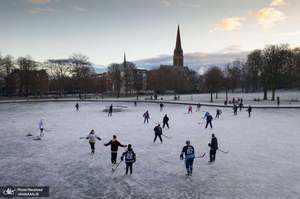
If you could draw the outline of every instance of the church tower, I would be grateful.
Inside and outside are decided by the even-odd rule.
[[[181,46],[180,29],[178,24],[177,34],[176,43],[176,45],[174,50],[173,59],[173,65],[177,67],[183,67],[183,51]]]

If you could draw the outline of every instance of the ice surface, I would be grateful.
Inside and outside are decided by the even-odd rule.
[[[157,198],[264,198],[300,198],[300,110],[264,109],[253,109],[253,117],[248,118],[246,111],[238,112],[238,116],[233,116],[231,109],[224,109],[221,118],[213,121],[214,130],[204,129],[204,124],[198,124],[202,119],[205,110],[215,114],[215,108],[202,107],[200,112],[195,112],[191,115],[186,114],[188,106],[178,105],[166,105],[163,112],[159,112],[159,105],[153,104],[140,104],[136,107],[130,103],[117,103],[128,106],[128,110],[114,114],[110,118],[102,110],[110,103],[92,103],[84,102],[80,103],[80,111],[76,112],[73,102],[0,104],[0,186],[9,185],[31,185],[50,186],[51,198],[140,198],[144,199]],[[189,139],[194,146],[197,154],[208,153],[209,149],[207,145],[210,140],[211,133],[215,133],[219,141],[220,148],[231,151],[226,155],[218,151],[215,164],[208,164],[208,155],[203,159],[195,159],[193,176],[189,178],[185,177],[185,170],[183,162],[178,159],[185,140]],[[113,134],[117,135],[120,142],[126,144],[131,143],[137,155],[137,161],[134,165],[132,176],[125,176],[125,167],[124,163],[113,173],[111,172],[110,155],[110,148],[102,146],[104,142],[108,142]],[[172,138],[164,138],[164,143],[152,143],[154,135],[153,130],[155,123],[160,122],[166,112],[170,119],[170,129],[163,132]],[[90,149],[87,140],[79,138],[88,134],[91,129],[95,129],[97,135],[104,140],[96,142],[96,155],[90,155]],[[45,127],[48,131],[42,141],[35,141],[25,135],[30,132],[34,135],[39,135],[38,122],[43,117]],[[151,117],[150,124],[143,124],[142,114],[148,109]],[[124,149],[120,147],[118,159]]]

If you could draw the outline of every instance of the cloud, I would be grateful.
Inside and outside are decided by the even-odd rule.
[[[294,32],[289,32],[278,34],[276,35],[279,36],[285,37],[290,36],[288,37],[293,36],[300,36],[300,31],[296,31]]]
[[[275,6],[273,7],[277,6],[281,6],[286,4],[285,0],[272,0],[271,4],[269,5],[271,6]]]
[[[161,0],[160,3],[166,7],[169,7],[171,4],[171,0]]]
[[[72,8],[76,11],[80,12],[84,12],[87,10],[85,8],[78,6],[74,5],[76,6],[72,6]]]
[[[259,24],[266,28],[269,28],[273,26],[277,23],[286,19],[286,17],[284,13],[274,8],[268,7],[266,7],[254,12],[254,15]]]
[[[242,23],[245,19],[246,18],[238,17],[232,17],[230,18],[225,18],[216,23],[214,29],[210,31],[212,32],[215,31],[230,31],[237,30],[241,27]]]
[[[35,4],[46,4],[50,2],[50,0],[29,0],[30,3]]]
[[[54,9],[50,8],[34,8],[27,11],[31,14],[45,14],[50,13],[54,11]]]

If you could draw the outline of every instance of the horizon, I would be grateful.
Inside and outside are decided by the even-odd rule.
[[[91,62],[98,66],[107,66],[111,63],[122,62],[125,51],[129,61],[140,63],[149,60],[172,55],[175,45],[177,25],[180,25],[182,45],[184,55],[199,54],[222,54],[226,51],[238,53],[249,52],[255,49],[262,48],[269,44],[288,43],[292,48],[300,45],[300,15],[297,11],[300,5],[296,0],[280,0],[246,1],[241,4],[236,0],[220,1],[217,8],[214,3],[216,0],[210,2],[198,0],[156,0],[151,2],[134,0],[124,1],[113,0],[108,2],[91,0],[87,3],[77,0],[68,1],[56,0],[14,0],[0,2],[0,20],[6,31],[1,32],[0,42],[3,46],[0,50],[1,54],[10,54],[17,57],[29,55],[38,61],[45,61],[49,59],[56,59],[67,58],[75,53],[81,53],[88,56]]]

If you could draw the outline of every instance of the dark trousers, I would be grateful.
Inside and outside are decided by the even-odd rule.
[[[219,118],[219,115],[221,114],[216,114],[216,117],[214,118]]]
[[[153,142],[155,142],[157,138],[158,136],[160,140],[162,142],[163,142],[161,136],[161,134],[155,134],[155,137]]]
[[[91,152],[94,153],[95,151],[95,143],[93,142],[89,142],[91,148]]]
[[[147,123],[149,122],[149,118],[144,117],[146,118],[144,118],[144,123],[148,122]]]
[[[128,170],[130,170],[130,176],[132,173],[132,169],[133,163],[131,162],[126,162],[126,176],[128,174]]]
[[[168,122],[164,122],[163,125],[163,129],[166,125],[169,129],[169,125]]]
[[[251,117],[251,112],[248,112],[248,116]]]
[[[209,127],[208,126],[208,123],[212,129],[213,128],[212,125],[211,121],[207,121],[206,124],[205,128]]]
[[[185,160],[185,164],[186,168],[188,174],[192,174],[193,168],[193,164],[194,158],[189,158]]]
[[[112,111],[109,111],[108,114],[108,116],[112,116]]]
[[[211,149],[210,152],[210,162],[214,162],[215,160],[216,154],[216,150],[215,149]]]
[[[112,151],[111,156],[111,162],[112,164],[116,164],[117,160],[117,153],[113,153]]]

